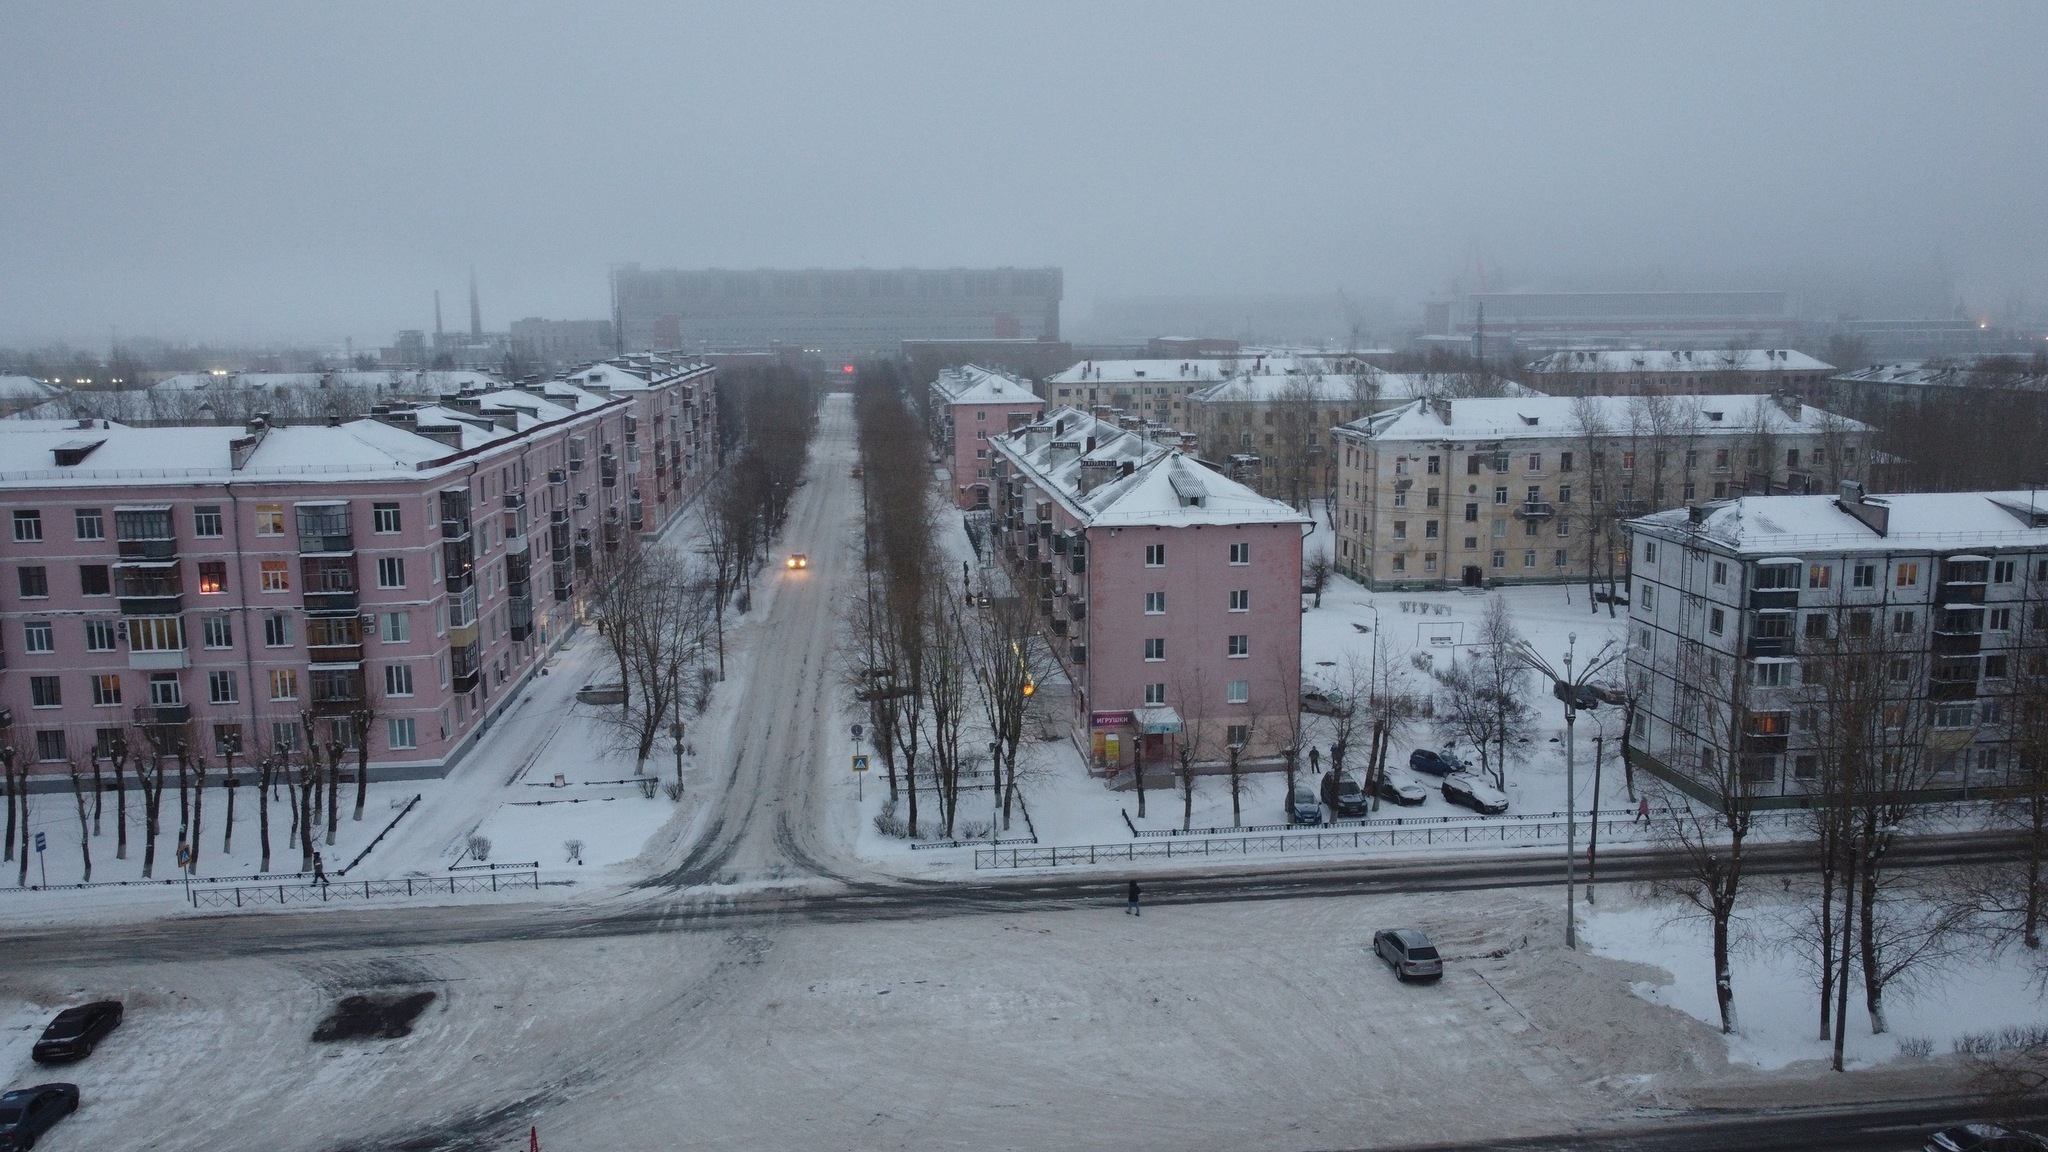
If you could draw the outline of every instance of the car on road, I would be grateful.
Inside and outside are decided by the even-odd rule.
[[[79,1103],[79,1088],[70,1083],[49,1083],[28,1088],[11,1090],[0,1095],[0,1150],[11,1152],[33,1148],[40,1137],[65,1116],[76,1110]]]
[[[1440,751],[1429,749],[1417,749],[1411,752],[1409,767],[1416,771],[1435,776],[1446,776],[1464,770],[1464,765],[1455,755],[1447,751]]]
[[[806,569],[808,565],[806,553],[791,553],[786,561],[786,567],[793,570],[798,569]]]
[[[96,1044],[122,1022],[123,1006],[120,1001],[104,1000],[64,1009],[47,1026],[32,1049],[32,1059],[38,1063],[49,1064],[81,1059],[91,1054]]]
[[[1383,771],[1375,789],[1381,799],[1403,806],[1415,806],[1423,804],[1427,800],[1428,790],[1422,784],[1396,769],[1388,769]]]
[[[1368,798],[1358,780],[1350,775],[1327,771],[1323,776],[1321,786],[1321,799],[1337,817],[1364,816],[1368,810]]]
[[[1299,825],[1318,825],[1322,823],[1323,817],[1321,805],[1313,789],[1305,784],[1296,784],[1286,804],[1286,814],[1289,823]]]
[[[1324,692],[1311,689],[1304,689],[1300,697],[1301,708],[1307,712],[1331,716],[1338,716],[1342,714],[1342,707]]]
[[[1399,980],[1442,978],[1443,970],[1440,955],[1425,933],[1417,928],[1381,930],[1375,933],[1373,946],[1376,953],[1394,972]]]
[[[1478,778],[1469,774],[1457,773],[1444,778],[1441,788],[1444,798],[1451,803],[1470,808],[1474,811],[1483,814],[1499,814],[1507,811],[1508,799],[1506,795]]]
[[[1969,1123],[1944,1129],[1933,1134],[1925,1146],[1926,1152],[2048,1152],[2048,1139],[2037,1134],[1988,1123]]]

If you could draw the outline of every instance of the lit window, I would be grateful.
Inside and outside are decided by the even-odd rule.
[[[298,695],[298,681],[296,671],[291,669],[274,669],[269,672],[269,685],[270,699],[275,701],[294,700]]]
[[[256,534],[260,536],[280,536],[285,534],[285,514],[281,504],[259,504],[256,508]]]
[[[290,589],[289,571],[288,562],[273,560],[260,561],[260,587],[263,592],[284,592]]]
[[[198,563],[199,577],[198,591],[202,594],[217,594],[225,592],[226,565],[224,561],[202,561]]]

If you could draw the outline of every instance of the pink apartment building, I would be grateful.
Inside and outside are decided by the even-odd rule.
[[[1148,778],[1165,773],[1178,745],[1193,740],[1197,762],[1218,764],[1231,744],[1244,745],[1243,758],[1273,767],[1300,700],[1301,539],[1314,525],[1305,515],[1222,476],[1181,451],[1073,408],[1062,408],[993,442],[998,509],[993,534],[1020,592],[1038,604],[1053,648],[1073,684],[1074,729],[1097,770],[1127,778],[1135,757],[1142,753]]]
[[[943,370],[933,383],[935,417],[943,422],[937,436],[947,452],[957,507],[967,510],[985,509],[990,506],[991,441],[1012,428],[1039,418],[1045,405],[1025,380],[999,371],[970,366]]]
[[[9,573],[0,578],[0,696],[16,747],[53,772],[149,725],[176,726],[215,763],[232,747],[242,760],[278,745],[302,746],[309,712],[327,741],[339,714],[367,698],[377,714],[370,736],[374,777],[436,776],[454,763],[542,657],[569,632],[598,558],[670,523],[717,462],[713,370],[706,366],[646,365],[579,388],[561,382],[451,394],[432,404],[379,404],[370,418],[322,426],[134,427],[103,421],[0,420],[0,544]]]

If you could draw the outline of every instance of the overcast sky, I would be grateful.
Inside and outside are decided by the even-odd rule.
[[[1949,280],[1976,311],[2048,304],[2048,4],[1363,5],[1209,4],[594,4],[31,4],[0,7],[0,344],[65,338],[103,347],[111,330],[173,339],[388,341],[397,327],[431,327],[432,290],[442,288],[451,325],[466,324],[467,269],[478,271],[487,328],[520,316],[603,317],[608,265],[756,267],[1053,264],[1065,267],[1070,319],[1101,298],[1176,293],[1350,293],[1414,309],[1422,297],[1497,270],[1507,287],[1871,285],[1876,311],[1886,282]]]

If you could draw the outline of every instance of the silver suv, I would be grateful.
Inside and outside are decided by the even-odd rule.
[[[1443,973],[1441,957],[1424,932],[1418,929],[1379,930],[1374,937],[1374,950],[1393,970],[1399,980],[1422,979],[1439,979]]]

